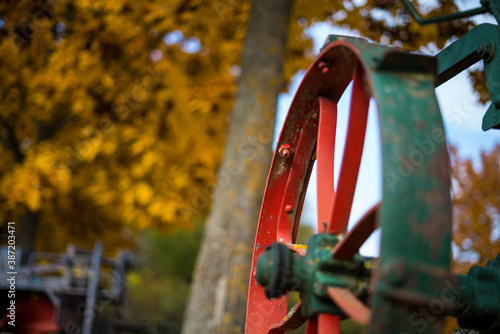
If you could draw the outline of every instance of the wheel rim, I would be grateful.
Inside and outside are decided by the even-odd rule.
[[[324,163],[318,163],[318,180],[322,177],[329,181],[318,183],[318,198],[323,198],[318,203],[318,228],[320,232],[324,221],[328,227],[328,233],[341,233],[346,230],[364,141],[354,147],[351,153],[347,153],[341,168],[341,175],[347,180],[339,185],[340,200],[347,208],[334,210],[336,196],[333,185],[333,166],[334,158],[332,153],[335,146],[336,112],[336,104],[353,77],[357,63],[352,64],[349,70],[338,71],[331,65],[336,58],[343,56],[344,49],[329,48],[332,52],[327,51],[310,68],[293,102],[282,131],[266,187],[259,223],[254,251],[252,270],[255,271],[256,261],[263,250],[263,245],[268,245],[275,241],[288,244],[293,248],[296,239],[301,211],[309,178],[314,162],[314,156]],[[254,275],[251,275],[246,328],[247,333],[265,333],[275,324],[279,324],[287,314],[288,298],[284,297],[268,301],[262,292],[262,288],[256,285]],[[369,98],[365,91],[362,81],[363,73],[361,67],[356,76],[353,98],[352,115],[347,137],[364,136],[366,125]],[[337,327],[337,321],[324,316],[317,320],[321,324],[318,328],[329,327]],[[313,333],[314,325],[309,325],[308,333]],[[341,223],[331,224],[332,218]],[[283,155],[283,148],[291,150]],[[362,103],[358,103],[361,97]]]

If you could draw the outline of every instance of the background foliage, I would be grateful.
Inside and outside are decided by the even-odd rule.
[[[135,270],[129,274],[127,300],[122,312],[122,321],[146,325],[152,332],[157,331],[161,333],[180,333],[182,319],[191,280],[191,275],[200,243],[202,227],[199,222],[192,231],[180,230],[165,236],[153,230],[146,230],[142,232],[139,240],[140,250],[137,254]]]
[[[210,195],[208,186],[213,182],[216,168],[221,158],[224,134],[236,80],[228,69],[238,62],[238,45],[243,37],[247,7],[243,5],[231,9],[231,20],[222,19],[214,6],[197,2],[175,1],[115,1],[4,2],[0,8],[2,20],[0,52],[4,60],[0,66],[2,101],[0,108],[0,132],[2,140],[0,171],[0,221],[4,222],[27,209],[38,214],[40,225],[36,248],[47,250],[59,250],[78,234],[78,243],[88,246],[97,238],[103,238],[107,247],[124,244],[119,230],[129,226],[134,230],[149,227],[167,230],[174,226],[190,226],[192,214],[203,215],[208,211]],[[212,22],[202,17],[216,18]]]

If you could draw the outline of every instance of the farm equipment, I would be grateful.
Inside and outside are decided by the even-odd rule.
[[[500,333],[500,256],[483,267],[475,266],[465,275],[450,274],[452,221],[450,191],[449,159],[442,119],[435,93],[435,88],[482,59],[491,103],[484,116],[482,130],[500,129],[500,30],[498,25],[480,24],[435,56],[410,53],[394,47],[373,44],[363,39],[343,36],[330,36],[319,55],[308,70],[294,98],[278,142],[268,178],[262,205],[254,248],[247,307],[246,334],[284,333],[298,327],[308,320],[306,333],[340,333],[340,321],[349,317],[365,325],[367,334],[442,334],[445,316],[456,316],[461,327],[488,333]],[[370,99],[376,101],[380,122],[383,174],[383,188],[382,201],[371,209],[351,230],[347,230],[363,150]],[[313,236],[305,247],[296,243],[301,213],[310,175],[315,162],[317,166],[318,234]],[[338,181],[334,188],[335,142],[338,100],[352,81],[352,92],[346,141]],[[500,1],[481,0],[482,7],[464,12],[426,20],[422,18],[407,0],[401,0],[420,24],[436,23],[488,12],[500,23]],[[359,256],[359,249],[378,226],[381,230],[380,256],[376,258]],[[301,301],[288,312],[288,291],[298,291]]]
[[[108,333],[107,325],[98,319],[98,313],[106,305],[120,305],[123,301],[126,283],[126,274],[132,263],[132,258],[129,252],[118,252],[116,258],[110,258],[103,256],[103,244],[99,241],[94,244],[94,250],[90,251],[69,244],[65,253],[31,252],[24,252],[18,247],[16,251],[16,265],[9,269],[6,261],[0,262],[0,289],[2,294],[10,299],[4,298],[2,304],[8,303],[1,308],[8,311],[0,321],[0,330],[4,333],[40,334],[45,333],[77,333],[81,334],[100,333]],[[2,258],[7,259],[7,245],[1,248]],[[9,299],[14,302],[13,308],[9,303]],[[17,268],[15,272],[11,272],[13,268]],[[9,313],[11,308],[15,312]]]

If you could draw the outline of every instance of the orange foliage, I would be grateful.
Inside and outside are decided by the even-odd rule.
[[[500,143],[490,152],[482,152],[480,166],[475,166],[471,159],[460,159],[455,148],[451,149],[452,156],[453,198],[454,219],[453,228],[454,257],[452,272],[466,274],[472,265],[485,266],[488,260],[494,260],[500,252],[500,190],[498,186],[500,182]],[[450,319],[445,332],[450,334],[458,328],[455,319]]]
[[[481,165],[476,168],[470,159],[459,160],[455,149],[452,155],[453,159],[452,172],[454,183],[454,194],[453,198],[454,212],[454,244],[457,248],[457,252],[454,256],[455,260],[455,272],[464,273],[473,264],[484,266],[488,260],[495,259],[500,252],[500,190],[498,186],[500,182],[500,143],[490,152],[481,152]]]
[[[0,4],[1,95],[0,114],[0,176],[0,224],[13,220],[26,209],[40,214],[37,248],[54,251],[64,248],[68,241],[75,241],[82,246],[90,247],[96,238],[103,239],[108,246],[124,244],[127,231],[150,227],[166,230],[176,227],[190,227],[193,216],[205,216],[209,208],[217,168],[220,161],[237,79],[237,68],[246,27],[249,1],[227,1],[224,6],[217,6],[218,2],[186,1],[144,1],[122,0],[33,2],[26,0]],[[302,58],[307,41],[301,44],[292,58]],[[295,73],[303,63],[299,61],[289,71]]]

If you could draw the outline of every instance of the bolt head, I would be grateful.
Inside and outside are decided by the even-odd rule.
[[[289,204],[285,206],[285,212],[290,213],[293,211],[293,206]]]
[[[328,73],[330,71],[331,67],[331,65],[327,63],[323,62],[320,62],[318,65],[319,67],[322,71],[322,73]]]
[[[281,156],[281,157],[286,158],[290,157],[291,153],[291,149],[289,144],[283,144],[279,147],[278,151]]]
[[[484,43],[480,44],[476,51],[479,56],[484,59],[485,62],[489,62],[493,59],[495,52],[495,43],[491,42],[487,43]]]

